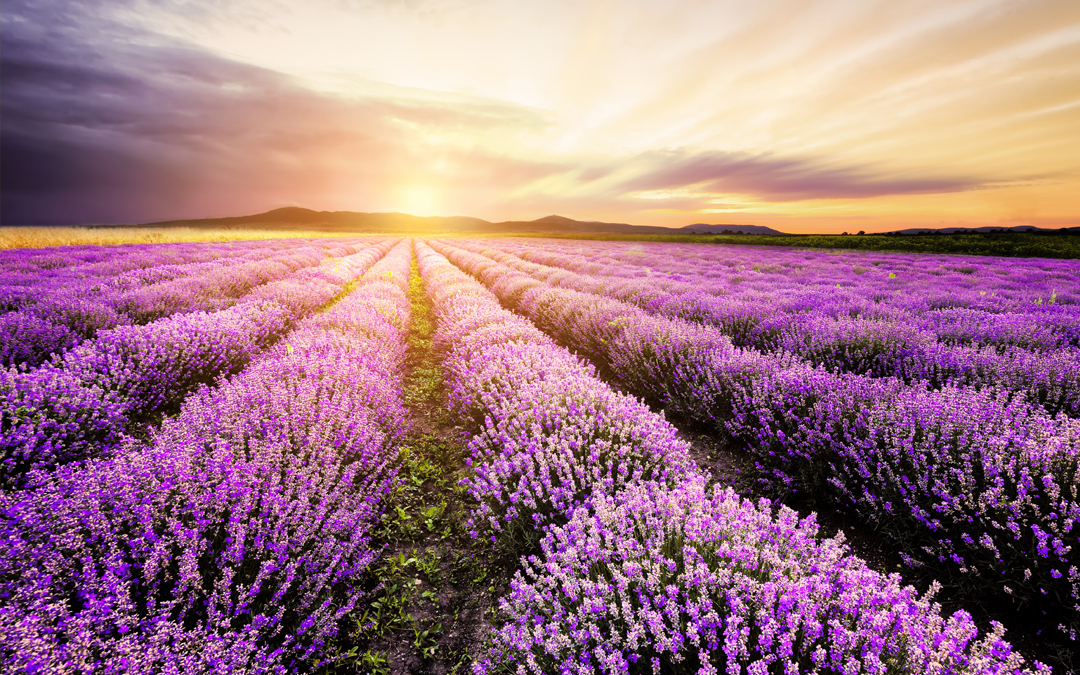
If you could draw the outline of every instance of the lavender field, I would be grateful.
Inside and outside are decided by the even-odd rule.
[[[974,674],[1071,673],[1080,667],[1080,265],[1075,261],[573,240],[360,237],[0,250],[0,655],[7,673],[474,673]],[[854,523],[876,558],[864,559],[815,514]]]

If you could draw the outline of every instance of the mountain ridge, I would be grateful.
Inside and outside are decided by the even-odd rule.
[[[623,233],[666,234],[719,233],[722,229],[741,230],[748,234],[785,234],[762,226],[744,225],[713,225],[699,224],[673,228],[593,221],[581,221],[555,214],[529,221],[508,221],[492,222],[470,216],[418,216],[397,212],[318,211],[290,205],[262,213],[243,216],[163,221],[143,224],[142,226],[221,226],[225,227],[247,225],[276,226],[303,226],[307,229],[315,229],[347,232],[413,230],[455,233],[475,232],[480,233],[537,232],[566,233]]]
[[[598,221],[582,221],[556,214],[546,216],[529,221],[518,220],[493,222],[471,216],[418,216],[397,212],[318,211],[296,206],[288,206],[253,215],[228,217],[163,221],[141,224],[140,227],[180,226],[203,227],[225,227],[257,225],[264,228],[299,228],[342,233],[385,232],[389,233],[420,232],[427,234],[499,234],[522,233],[594,234],[615,233],[621,234],[714,235],[737,234],[793,237],[817,235],[786,233],[761,225],[695,223],[679,227],[646,226]],[[1008,233],[1077,231],[1077,227],[1049,228],[1022,225],[1016,226],[945,227],[941,228],[910,228],[864,236],[971,233]]]

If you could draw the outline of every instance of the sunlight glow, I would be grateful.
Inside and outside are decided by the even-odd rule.
[[[410,184],[399,188],[396,201],[400,206],[394,210],[418,216],[429,216],[448,215],[441,212],[442,200],[438,189],[427,185],[419,184]]]
[[[625,0],[413,0],[389,2],[317,0],[62,3],[46,0],[13,4],[0,26],[19,66],[5,75],[5,148],[42,147],[25,176],[45,175],[56,184],[27,190],[7,201],[35,218],[128,222],[256,213],[289,203],[320,210],[395,210],[422,215],[470,215],[497,222],[561,214],[571,218],[678,227],[715,214],[753,224],[845,230],[847,217],[869,218],[866,231],[883,231],[897,224],[1080,226],[1080,4],[1075,0],[956,0],[951,2],[855,0]],[[61,50],[37,43],[51,29]],[[45,87],[35,73],[55,73],[56,82]]]

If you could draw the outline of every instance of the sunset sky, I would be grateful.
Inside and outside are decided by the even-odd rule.
[[[398,211],[421,215],[468,215],[496,221],[560,214],[571,218],[675,227],[695,223],[759,224],[788,232],[882,231],[908,227],[1031,225],[1054,228],[1080,225],[1080,2],[905,0],[760,1],[654,0],[185,0],[150,2],[135,0],[5,0],[0,18],[0,223],[123,223],[252,214],[291,204],[319,210]]]

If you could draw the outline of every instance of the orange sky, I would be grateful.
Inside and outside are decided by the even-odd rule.
[[[321,210],[402,211],[420,215],[472,215],[490,220],[529,219],[557,213],[575,218],[670,226],[702,222],[767,225],[786,232],[880,231],[919,226],[1080,225],[1080,2],[864,0],[736,2],[689,1],[281,0],[163,3],[103,0],[94,4],[95,38],[72,27],[52,65],[93,48],[103,84],[67,104],[91,111],[55,129],[18,107],[4,131],[26,139],[27,153],[58,154],[75,166],[87,152],[115,152],[118,176],[99,187],[100,177],[68,179],[71,204],[86,199],[87,214],[144,220],[246,214],[291,204]],[[35,22],[56,32],[57,16],[14,2],[26,21],[5,24],[7,43],[33,45]],[[53,92],[10,96],[25,108],[57,106]],[[5,200],[33,212],[32,195],[5,190]],[[33,79],[4,78],[33,93]],[[111,84],[118,76],[134,82],[129,88]],[[66,139],[57,150],[43,138]]]

